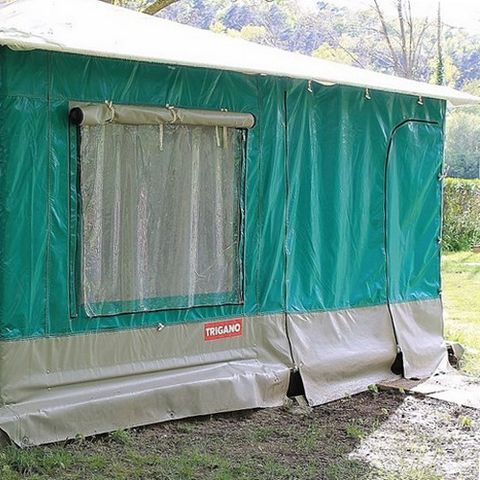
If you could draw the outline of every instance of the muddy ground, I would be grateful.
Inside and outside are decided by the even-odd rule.
[[[479,480],[480,412],[427,398],[389,391],[371,391],[308,410],[292,407],[239,412],[160,424],[67,443],[34,448],[22,451],[9,447],[0,454],[0,476],[1,480],[32,479],[148,479],[277,480],[405,479],[410,480]]]

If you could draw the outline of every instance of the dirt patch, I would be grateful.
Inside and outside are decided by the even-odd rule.
[[[477,480],[480,476],[479,464],[480,456],[480,415],[478,411],[433,399],[407,395],[401,405],[350,454],[349,458],[364,461],[375,469],[399,473],[398,478],[403,478],[401,474],[411,472],[411,478],[425,478]],[[422,472],[422,476],[418,477],[418,472]],[[417,476],[413,474],[416,470]]]
[[[39,479],[149,479],[281,480],[404,479],[419,480],[452,479],[477,480],[480,445],[480,412],[435,400],[388,391],[379,393],[369,392],[317,407],[308,413],[294,414],[291,409],[281,408],[223,414],[155,425],[77,441],[25,450],[7,449],[0,455],[0,478],[7,480],[22,478]]]

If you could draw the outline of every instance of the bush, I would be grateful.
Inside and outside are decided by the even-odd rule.
[[[444,185],[444,210],[443,237],[442,246],[444,250],[453,251],[467,250],[473,246],[480,243],[480,180],[473,180],[446,178]]]

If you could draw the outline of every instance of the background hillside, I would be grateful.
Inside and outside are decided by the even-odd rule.
[[[255,42],[343,63],[433,83],[443,84],[475,94],[480,95],[480,15],[476,18],[477,7],[469,0],[456,1],[457,8],[452,10],[452,3],[443,2],[445,13],[437,10],[438,3],[433,0],[364,0],[357,1],[337,0],[326,1],[311,0],[178,0],[158,12],[158,16],[178,22]],[[446,167],[449,176],[467,178],[480,178],[480,108],[464,108],[450,112],[447,123]],[[115,2],[131,8],[145,8],[152,0],[116,0]],[[458,24],[465,25],[469,28],[459,28]],[[429,13],[427,3],[432,7]]]

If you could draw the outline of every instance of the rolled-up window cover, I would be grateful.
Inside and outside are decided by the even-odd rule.
[[[174,124],[205,126],[215,126],[235,128],[253,128],[255,121],[255,117],[249,113],[176,108],[177,107],[158,107],[123,105],[117,105],[107,103],[70,103],[70,119],[72,123],[82,126],[91,126],[111,123],[137,125]]]

